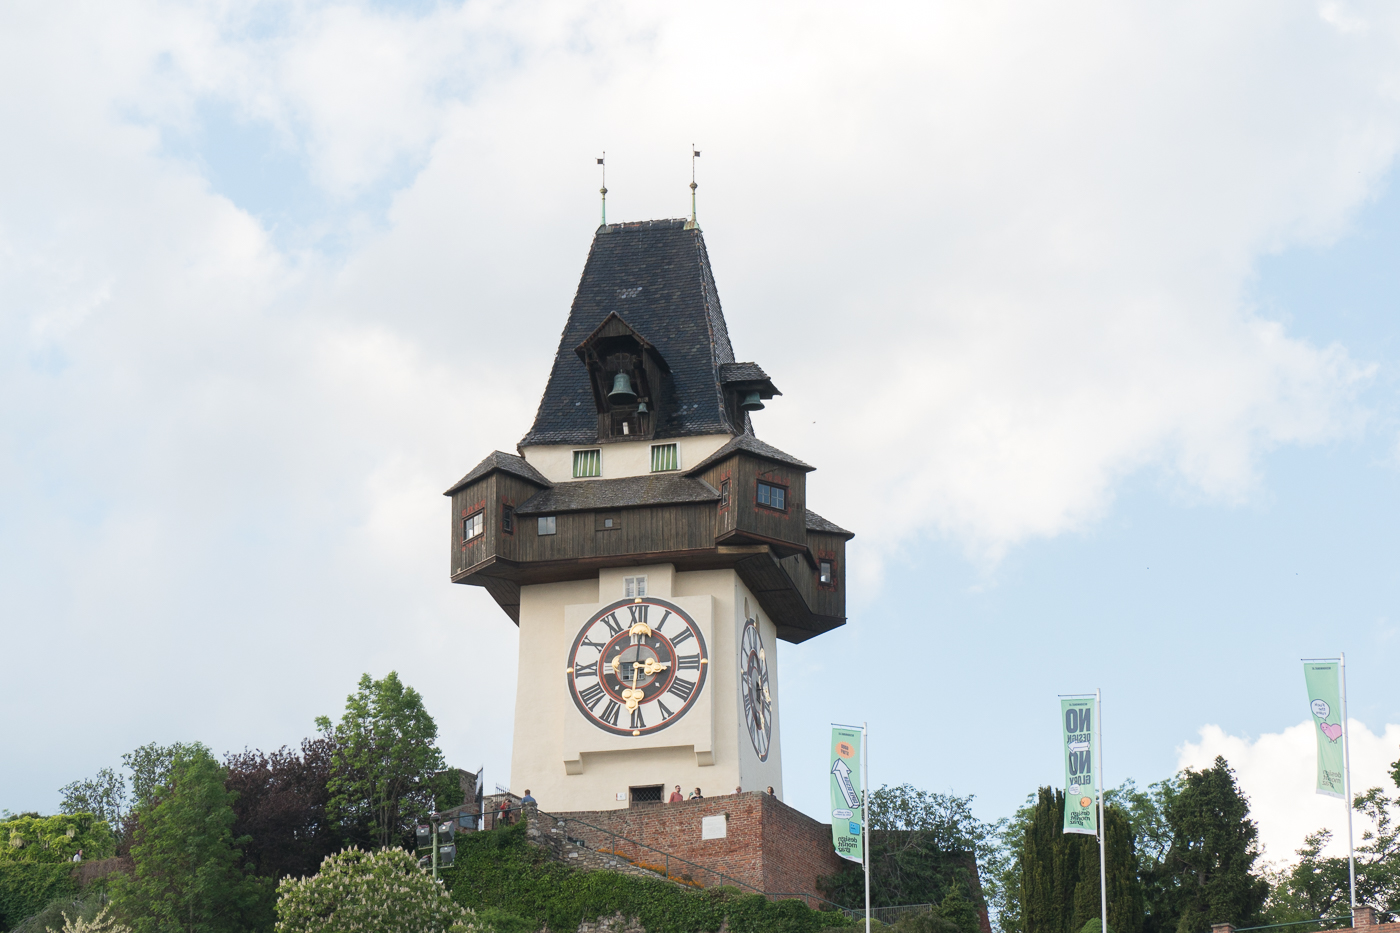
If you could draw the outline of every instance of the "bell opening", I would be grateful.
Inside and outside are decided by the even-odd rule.
[[[612,388],[608,395],[608,400],[614,404],[630,404],[636,401],[637,396],[632,387],[630,379],[626,373],[618,373],[615,377]]]

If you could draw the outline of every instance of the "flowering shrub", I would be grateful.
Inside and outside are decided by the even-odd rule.
[[[371,852],[353,848],[325,858],[316,876],[298,879],[287,877],[278,886],[276,933],[483,933],[489,933],[483,924],[477,923],[474,913],[455,904],[442,882],[421,871],[412,855],[402,849],[383,849]]]
[[[115,920],[110,914],[110,908],[104,907],[91,921],[85,920],[79,915],[70,918],[67,912],[63,913],[64,924],[61,933],[131,933],[131,928]]]

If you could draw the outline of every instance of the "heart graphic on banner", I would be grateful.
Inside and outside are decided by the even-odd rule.
[[[1342,733],[1342,726],[1338,724],[1321,723],[1320,726],[1322,732],[1330,741],[1335,742],[1339,739]]]

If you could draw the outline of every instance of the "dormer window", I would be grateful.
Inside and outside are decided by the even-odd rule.
[[[608,315],[595,331],[574,350],[587,368],[598,416],[599,441],[624,438],[649,438],[655,430],[656,407],[662,392],[662,384],[669,371],[666,362],[652,345],[615,312]]]

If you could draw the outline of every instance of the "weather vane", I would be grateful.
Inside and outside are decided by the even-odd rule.
[[[597,164],[602,167],[602,185],[600,192],[602,201],[601,210],[601,226],[606,227],[606,199],[607,189],[606,187],[605,150],[602,157],[597,158]]]
[[[698,186],[695,179],[695,161],[702,153],[694,147],[695,143],[692,143],[692,181],[689,186],[692,193],[692,216],[689,223],[685,228],[692,229],[698,228],[696,206],[696,190]]]

